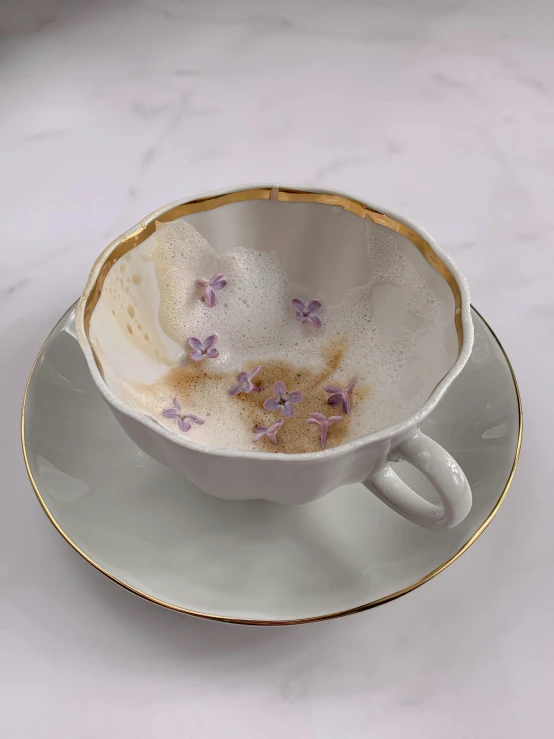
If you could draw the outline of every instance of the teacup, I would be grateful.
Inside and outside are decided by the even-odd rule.
[[[76,320],[77,335],[94,381],[123,429],[146,454],[179,472],[206,493],[228,500],[262,499],[291,505],[311,502],[341,486],[360,482],[403,517],[430,530],[456,526],[470,512],[472,497],[466,477],[454,459],[419,428],[467,362],[472,348],[473,336],[468,287],[462,275],[429,235],[405,218],[343,193],[269,185],[260,185],[231,189],[173,203],[156,211],[113,242],[95,262],[79,304]],[[364,289],[372,273],[371,252],[390,265],[390,274],[396,274],[395,260],[406,264],[444,318],[444,324],[429,333],[419,357],[417,341],[398,383],[411,411],[383,428],[376,428],[321,451],[294,453],[261,451],[205,443],[204,437],[181,433],[185,429],[165,425],[130,398],[125,388],[131,383],[154,384],[168,368],[183,363],[183,346],[167,335],[160,325],[160,306],[165,298],[151,256],[157,229],[182,219],[193,226],[221,255],[238,248],[274,254],[294,280],[336,305],[354,290]],[[417,319],[392,278],[371,283],[372,319],[378,324],[376,350],[389,345],[396,332],[418,337]],[[432,504],[403,482],[390,465],[402,459],[420,470],[434,486],[441,504]]]

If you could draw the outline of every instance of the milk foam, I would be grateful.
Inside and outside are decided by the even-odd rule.
[[[339,305],[328,304],[325,295],[318,295],[293,282],[276,255],[239,247],[219,255],[190,224],[181,219],[158,227],[152,255],[161,292],[159,322],[167,335],[186,349],[189,336],[203,339],[216,332],[220,357],[175,368],[153,385],[127,385],[126,400],[176,431],[176,422],[160,417],[162,409],[170,407],[175,394],[184,410],[207,420],[189,432],[191,439],[220,448],[238,448],[268,451],[317,451],[317,431],[304,422],[308,414],[317,411],[331,416],[340,411],[327,405],[328,394],[323,389],[330,384],[344,387],[356,377],[352,413],[330,430],[328,448],[400,422],[421,406],[450,366],[443,339],[447,321],[444,307],[396,245],[368,235],[368,253],[374,270],[369,284],[351,289]],[[253,425],[269,425],[281,416],[261,408],[277,379],[285,379],[288,391],[299,389],[306,395],[293,420],[285,422],[278,446],[251,443]],[[297,321],[291,300],[297,297],[305,301],[318,297],[323,307],[319,314],[323,327],[318,330]],[[256,382],[263,388],[260,393],[230,397],[228,393],[238,373],[259,365],[263,368]],[[229,284],[218,294],[216,306],[210,309],[201,300],[202,291],[194,282],[199,277],[208,279],[217,272],[223,272]],[[383,298],[397,303],[396,308],[383,309]],[[396,324],[384,330],[389,316],[395,316]]]

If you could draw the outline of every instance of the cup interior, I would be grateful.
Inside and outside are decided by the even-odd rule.
[[[161,414],[177,392],[167,376],[187,363],[187,338],[218,334],[219,358],[203,365],[219,376],[222,392],[242,370],[277,363],[266,379],[268,393],[284,362],[292,368],[287,377],[294,385],[294,369],[313,373],[302,377],[308,385],[320,380],[321,404],[312,400],[313,410],[330,413],[324,384],[344,385],[356,378],[363,412],[351,421],[348,431],[334,439],[337,444],[393,424],[417,410],[454,365],[461,351],[460,295],[456,280],[425,238],[407,224],[348,199],[314,194],[280,201],[268,189],[262,199],[251,198],[196,202],[168,209],[121,239],[106,257],[92,288],[85,293],[85,327],[98,367],[107,386],[124,404],[165,424]],[[320,300],[322,328],[318,331],[296,320],[291,298]],[[195,278],[208,278],[221,270],[229,282],[211,310],[202,301]],[[172,243],[190,226],[199,234],[199,248],[182,259]],[[254,415],[244,406],[244,431],[229,442],[249,445]],[[194,429],[195,440],[210,444],[214,438],[209,423]],[[218,410],[224,429],[234,428],[233,407]],[[190,394],[189,412],[206,414]],[[320,371],[322,357],[329,370],[324,378]],[[165,248],[166,260],[161,263],[156,254]],[[216,440],[218,447],[228,434],[222,432]],[[292,451],[310,451],[297,446]],[[260,415],[260,423],[270,422]]]

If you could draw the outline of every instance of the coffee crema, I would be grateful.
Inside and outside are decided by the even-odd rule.
[[[176,399],[183,413],[195,415],[205,421],[187,431],[187,438],[213,447],[296,453],[320,451],[319,427],[306,422],[310,414],[341,415],[343,420],[329,427],[326,449],[395,424],[418,409],[450,366],[446,351],[441,348],[446,327],[445,308],[421,278],[413,265],[392,242],[384,250],[368,236],[368,258],[371,263],[371,279],[366,285],[350,288],[338,305],[329,303],[324,295],[293,282],[275,253],[237,247],[220,254],[183,218],[167,224],[157,224],[154,247],[141,258],[153,264],[160,295],[158,318],[163,335],[183,349],[179,362],[164,360],[170,367],[153,383],[121,381],[120,393],[124,401],[179,434],[176,422],[161,415]],[[265,438],[253,443],[254,427],[268,427],[283,417],[280,411],[267,411],[263,406],[278,381],[284,382],[288,392],[300,390],[304,396],[277,434],[277,445]],[[218,358],[205,358],[198,362],[190,361],[189,337],[196,337],[201,341],[216,333]],[[295,297],[307,304],[311,298],[321,301],[320,328],[295,319]],[[327,386],[345,387],[355,379],[350,413],[328,404]],[[230,396],[229,391],[237,382],[237,374],[262,366],[254,382],[262,391]],[[153,324],[140,316],[137,303],[124,316],[149,328],[142,351],[154,352],[159,360],[163,341],[150,339]],[[228,283],[217,292],[213,308],[207,305],[197,280],[207,280],[221,272]],[[121,286],[125,285],[115,266],[113,271]],[[317,262],[312,265],[317,277]]]
[[[326,448],[337,446],[347,440],[351,414],[344,415],[340,410],[327,404],[328,395],[325,391],[340,364],[345,349],[341,346],[329,345],[325,350],[325,365],[321,371],[297,367],[282,361],[266,361],[253,382],[260,388],[259,392],[241,393],[231,398],[229,391],[236,383],[236,375],[212,370],[208,361],[172,368],[154,385],[134,385],[136,396],[146,408],[158,404],[160,397],[169,398],[176,397],[182,409],[205,408],[202,418],[207,426],[217,426],[221,416],[222,407],[225,407],[224,417],[231,420],[229,431],[237,441],[247,435],[250,441],[256,426],[268,426],[283,417],[280,412],[271,412],[264,409],[263,404],[266,399],[273,396],[275,382],[283,381],[289,391],[300,390],[303,394],[303,400],[296,405],[294,415],[286,419],[277,436],[278,444],[274,444],[265,438],[256,443],[255,448],[269,452],[285,451],[291,453],[313,452],[321,450],[319,430],[316,426],[310,427],[307,423],[307,417],[316,411],[326,416],[343,415],[342,421],[330,426]],[[350,395],[354,404],[361,403],[372,391],[368,385],[358,382]],[[258,365],[253,363],[244,369],[248,372]]]

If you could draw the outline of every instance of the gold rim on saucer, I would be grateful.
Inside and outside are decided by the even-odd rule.
[[[523,418],[521,398],[513,367],[500,341],[490,326],[480,313],[472,305],[472,309],[482,321],[502,351],[512,377],[517,400],[518,412],[518,438],[512,468],[502,491],[492,510],[478,529],[459,550],[446,561],[426,575],[410,585],[389,595],[352,608],[312,617],[288,620],[264,620],[235,618],[194,611],[165,602],[139,590],[119,579],[97,563],[81,550],[62,529],[53,517],[41,495],[31,470],[25,442],[25,414],[28,389],[37,364],[49,340],[62,318],[54,326],[43,343],[33,364],[24,392],[21,417],[21,438],[23,455],[28,475],[36,495],[43,509],[53,526],[72,548],[90,564],[110,579],[141,598],[174,611],[210,620],[247,625],[274,626],[291,625],[328,620],[361,612],[394,600],[414,590],[435,577],[461,556],[479,537],[486,529],[498,511],[510,486],[518,463],[522,439]]]

